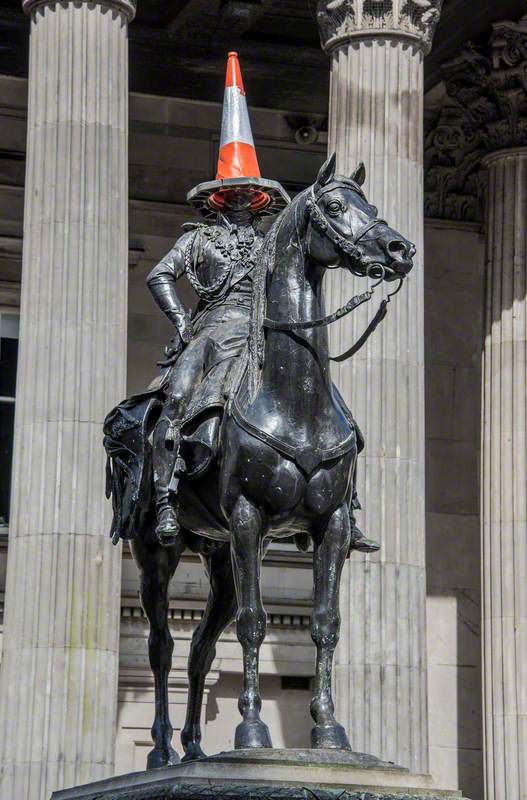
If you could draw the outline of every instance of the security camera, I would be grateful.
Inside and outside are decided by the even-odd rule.
[[[299,144],[309,145],[315,143],[318,138],[318,132],[316,128],[312,125],[303,125],[296,130],[294,134],[295,141]]]

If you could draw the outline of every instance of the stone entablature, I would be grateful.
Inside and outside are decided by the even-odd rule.
[[[272,627],[310,629],[311,619],[310,613],[303,614],[293,613],[288,613],[286,611],[278,613],[270,611],[267,615],[267,624]],[[204,607],[195,607],[191,608],[187,606],[183,607],[171,602],[168,614],[169,621],[187,622],[193,625],[198,624],[203,617]],[[133,618],[137,619],[146,618],[144,611],[140,605],[136,602],[126,601],[123,597],[123,602],[121,606],[121,618]],[[2,609],[2,602],[0,596],[0,613]]]
[[[506,21],[495,23],[489,43],[485,48],[477,48],[472,42],[465,45],[456,58],[446,63],[443,68],[446,95],[440,106],[430,111],[425,118],[425,215],[429,217],[474,222],[483,221],[486,190],[486,171],[482,165],[484,157],[494,151],[527,145],[527,16],[518,23]]]
[[[328,51],[357,37],[362,38],[369,36],[395,36],[409,39],[415,42],[426,52],[430,49],[432,38],[440,15],[443,0],[321,0],[317,5],[317,19],[323,48]]]

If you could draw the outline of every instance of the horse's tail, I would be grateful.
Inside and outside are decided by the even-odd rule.
[[[103,429],[104,435],[103,444],[107,453],[106,476],[106,497],[112,498],[113,516],[110,534],[114,545],[121,539],[133,539],[138,534],[145,516],[154,507],[152,468],[152,447],[149,438],[161,409],[161,401],[155,393],[145,393],[125,400],[115,407],[106,417]]]

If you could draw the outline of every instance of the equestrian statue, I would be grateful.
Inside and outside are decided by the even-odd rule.
[[[260,178],[237,54],[229,52],[217,178],[189,191],[188,200],[203,215],[203,223],[190,223],[167,256],[152,271],[146,281],[155,301],[175,328],[158,376],[145,391],[126,399],[108,414],[103,427],[107,454],[107,492],[113,503],[112,539],[128,539],[141,575],[141,600],[150,624],[149,657],[155,681],[154,747],[148,757],[148,768],[177,764],[168,709],[168,680],[174,646],[168,626],[168,586],[185,548],[200,554],[211,584],[204,615],[193,636],[188,664],[189,690],[186,720],[181,736],[185,760],[204,757],[201,747],[200,713],[206,676],[213,662],[217,638],[234,619],[243,654],[243,686],[238,703],[242,719],[235,732],[235,748],[271,747],[270,732],[260,716],[258,657],[267,627],[260,586],[261,561],[271,540],[292,536],[301,550],[313,546],[314,601],[311,632],[316,648],[316,668],[311,713],[315,724],[310,737],[313,748],[350,748],[346,731],[335,719],[331,688],[332,657],[339,637],[339,577],[350,551],[374,552],[380,545],[364,536],[355,522],[357,456],[365,444],[360,431],[331,379],[330,361],[347,359],[362,345],[386,315],[390,296],[384,299],[360,340],[346,354],[329,358],[327,326],[370,300],[377,284],[403,280],[412,267],[415,246],[384,222],[362,192],[366,173],[362,163],[351,177],[336,174],[334,154],[323,164],[314,183],[291,200],[278,182]],[[376,282],[332,314],[325,314],[322,284],[327,269],[343,269]],[[185,274],[199,299],[192,317],[178,298],[176,281]]]

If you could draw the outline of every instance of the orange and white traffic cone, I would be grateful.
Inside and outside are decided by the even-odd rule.
[[[229,197],[233,192],[246,194],[251,211],[273,214],[282,209],[289,201],[288,195],[276,181],[262,179],[254,144],[245,93],[237,52],[229,52],[228,56],[219,151],[216,180],[197,185],[188,195],[188,200],[206,216],[211,216],[217,211],[221,211],[229,202]]]
[[[243,178],[249,178],[259,182],[261,175],[256,154],[241,71],[237,53],[232,51],[228,53],[219,153],[216,180],[222,181]],[[256,211],[265,208],[270,202],[270,195],[255,188],[247,192],[251,195],[250,209]],[[209,199],[209,205],[218,210],[223,208],[226,200],[225,192],[233,189],[225,189],[214,193]]]
[[[242,177],[259,179],[261,175],[256,154],[238,56],[236,52],[229,52],[227,66],[218,165],[216,179],[219,180]]]

